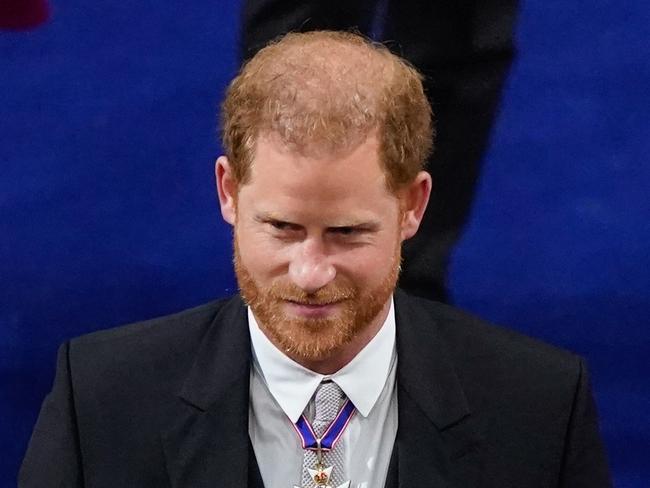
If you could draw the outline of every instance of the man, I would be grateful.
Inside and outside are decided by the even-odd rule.
[[[215,163],[221,214],[234,228],[235,268],[242,296],[209,304],[180,314],[78,338],[61,347],[56,382],[42,409],[21,471],[20,486],[128,487],[382,487],[610,487],[586,371],[581,358],[477,320],[446,306],[411,297],[396,289],[402,242],[417,232],[431,189],[431,178],[421,167],[431,148],[431,115],[418,73],[387,50],[351,33],[318,32],[289,35],[259,52],[230,85],[223,108],[224,155]]]

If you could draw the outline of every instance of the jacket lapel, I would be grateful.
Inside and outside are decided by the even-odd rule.
[[[444,488],[462,488],[479,486],[479,476],[481,472],[481,441],[460,382],[437,328],[435,318],[416,303],[418,299],[409,297],[398,290],[395,295],[396,307],[398,361],[398,395],[399,423],[395,448],[397,452],[397,475],[399,486],[406,487],[414,486]]]
[[[239,299],[235,298],[224,305],[208,329],[178,398],[172,405],[169,413],[170,425],[162,435],[168,473],[173,488],[188,487],[248,487],[250,447],[248,428],[249,375],[250,345],[245,309]],[[251,458],[254,463],[254,454]]]

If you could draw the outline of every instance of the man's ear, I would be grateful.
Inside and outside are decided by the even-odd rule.
[[[402,202],[401,239],[404,240],[408,239],[415,235],[423,218],[432,188],[432,182],[430,174],[425,171],[420,171],[412,183],[402,190],[400,197]]]
[[[221,156],[216,160],[215,169],[216,182],[221,212],[223,219],[230,224],[234,226],[236,219],[237,185],[229,160],[226,156]]]

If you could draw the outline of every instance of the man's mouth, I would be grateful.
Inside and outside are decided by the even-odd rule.
[[[284,300],[295,305],[302,306],[313,307],[317,308],[322,306],[333,305],[341,302],[342,300],[317,301],[306,301],[298,300],[286,299]]]
[[[293,314],[306,318],[324,318],[333,314],[343,300],[333,301],[315,301],[293,300],[289,299],[284,301],[288,306],[289,311]]]

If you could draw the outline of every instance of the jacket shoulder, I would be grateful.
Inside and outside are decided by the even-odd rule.
[[[70,340],[70,350],[91,350],[95,348],[107,347],[113,344],[117,347],[124,345],[170,340],[180,335],[185,336],[201,335],[202,331],[212,323],[222,310],[240,303],[239,297],[230,297],[216,300],[168,315],[157,317],[120,326],[88,333]]]
[[[512,354],[527,355],[533,357],[546,358],[552,362],[575,364],[580,357],[565,349],[526,335],[515,330],[488,322],[470,313],[448,305],[415,297],[409,297],[417,306],[422,307],[436,324],[447,345],[452,351],[485,355],[496,354],[500,356]]]
[[[471,314],[454,307],[401,293],[400,302],[409,309],[413,327],[419,328],[418,335],[429,337],[429,341],[440,341],[462,381],[477,385],[489,385],[494,388],[510,388],[514,384],[529,384],[536,381],[541,390],[545,384],[551,391],[559,389],[569,392],[574,390],[584,365],[581,357],[569,351],[523,334],[514,330],[487,322]]]
[[[149,391],[158,387],[166,390],[179,388],[184,375],[191,366],[202,342],[211,329],[228,326],[228,320],[220,320],[242,307],[241,299],[236,296],[228,299],[221,299],[170,315],[92,333],[73,339],[69,342],[67,359],[75,387],[80,391],[91,391],[95,394],[105,390],[107,394],[114,388]]]
[[[414,341],[420,354],[439,355],[449,365],[461,388],[469,413],[468,417],[488,449],[492,475],[502,480],[494,486],[511,486],[507,481],[517,480],[517,486],[531,486],[547,478],[550,486],[609,486],[606,461],[597,425],[597,415],[590,387],[589,375],[583,358],[573,353],[509,329],[488,323],[470,314],[449,306],[400,294],[399,302],[404,310],[400,327],[408,327],[411,345]],[[437,382],[436,370],[422,381]]]

